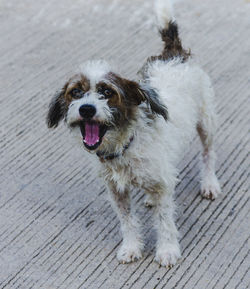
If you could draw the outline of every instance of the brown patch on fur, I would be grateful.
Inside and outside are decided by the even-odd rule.
[[[67,81],[62,89],[58,92],[56,94],[52,99],[49,106],[49,110],[47,116],[47,124],[49,128],[56,127],[57,127],[58,124],[60,120],[62,120],[65,116],[69,106],[73,99],[74,99],[71,93],[71,92],[74,88],[78,88],[79,89],[84,93],[90,89],[90,85],[89,81],[84,75],[80,74],[76,74]]]
[[[109,83],[102,81],[96,84],[96,91],[99,93],[103,93],[103,98],[109,99],[108,102],[111,105],[109,106],[115,105],[113,106],[117,105],[116,106],[120,105],[122,101],[121,96],[117,87],[116,87]],[[109,90],[111,94],[109,95],[111,96],[105,96],[105,90]]]
[[[75,99],[72,96],[71,91],[76,88],[81,90],[83,93],[87,92],[90,88],[90,84],[89,80],[83,75],[81,74],[77,74],[70,78],[66,85],[67,85],[66,87],[64,96],[67,106]]]
[[[124,102],[131,104],[138,105],[143,101],[145,100],[144,95],[141,93],[139,85],[137,82],[133,81],[123,78],[118,75],[114,73],[109,73],[108,76],[109,80],[110,78],[111,83],[115,84],[115,86],[121,89],[122,93],[121,98],[122,98]]]
[[[114,113],[115,122],[121,126],[130,122],[135,119],[136,115],[137,106],[143,101],[143,95],[140,91],[138,83],[133,81],[122,78],[116,74],[112,73],[107,74],[107,78],[110,84],[105,84],[110,87],[114,92],[113,96],[108,100],[108,104],[111,108],[115,108]]]
[[[108,77],[109,81],[113,84],[115,89],[119,96],[119,103],[116,102],[115,98],[111,98],[108,103],[111,107],[113,106],[119,108],[121,115],[125,121],[131,120],[135,119],[137,106],[143,102],[147,103],[150,108],[151,114],[157,114],[162,116],[166,121],[168,117],[167,109],[161,102],[157,93],[154,89],[146,85],[139,85],[137,82],[125,79],[113,73],[109,73],[107,77]]]
[[[146,191],[148,192],[146,193],[153,194],[162,194],[164,192],[164,188],[165,188],[163,184],[159,183],[160,182],[156,183],[149,182],[145,184],[141,187]]]
[[[204,148],[203,156],[206,156],[208,152],[208,148],[209,144],[205,141],[207,141],[207,135],[202,127],[202,126],[199,122],[196,127],[198,133],[200,137],[200,139]]]
[[[167,26],[167,27],[161,30],[160,32],[162,39],[164,43],[164,48],[162,52],[163,53],[158,56],[153,56],[148,59],[149,63],[158,60],[163,60],[163,61],[172,59],[176,57],[182,58],[182,62],[184,62],[189,58],[191,54],[191,50],[185,50],[182,46],[181,40],[180,40],[178,31],[178,27],[176,23],[171,21],[170,21]]]
[[[109,188],[112,193],[113,199],[115,200],[116,204],[118,207],[121,214],[125,216],[129,214],[131,209],[131,205],[129,195],[130,193],[128,189],[126,189],[122,192],[119,192],[115,183],[110,179],[109,181],[108,179],[108,184]]]

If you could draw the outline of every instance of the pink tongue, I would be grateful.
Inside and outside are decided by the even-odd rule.
[[[85,123],[85,138],[84,140],[87,145],[92,146],[96,144],[99,140],[99,125],[97,124],[89,123]]]

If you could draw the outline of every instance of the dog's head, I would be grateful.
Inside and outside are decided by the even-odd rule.
[[[60,120],[65,119],[66,123],[73,129],[78,129],[81,133],[85,149],[94,151],[103,143],[113,141],[107,139],[106,133],[113,130],[120,131],[124,131],[132,122],[136,120],[138,107],[143,102],[147,102],[152,113],[161,115],[167,120],[167,110],[160,102],[157,95],[154,90],[141,86],[136,82],[125,79],[112,72],[107,63],[102,61],[89,61],[83,67],[80,73],[72,77],[54,97],[51,102],[47,118],[48,127],[57,127]]]

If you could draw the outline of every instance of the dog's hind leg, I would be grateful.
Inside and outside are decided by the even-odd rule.
[[[123,239],[122,244],[118,251],[117,256],[119,263],[127,263],[135,261],[142,257],[143,243],[140,233],[140,225],[139,221],[136,216],[131,207],[130,197],[129,190],[126,189],[122,192],[118,191],[114,183],[110,181],[108,184],[109,188],[109,194],[112,206],[115,211],[116,212],[121,224],[121,230]]]
[[[204,98],[203,105],[201,111],[201,115],[200,120],[197,126],[197,131],[200,137],[201,142],[203,147],[202,157],[201,178],[201,193],[203,197],[210,199],[215,199],[221,191],[219,183],[217,177],[215,173],[215,165],[216,155],[214,149],[214,138],[216,125],[215,118],[216,116],[214,111],[213,96],[213,90],[210,85],[206,91],[206,95]]]

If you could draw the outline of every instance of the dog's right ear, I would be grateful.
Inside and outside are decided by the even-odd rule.
[[[47,116],[47,124],[49,128],[54,128],[58,126],[59,121],[60,121],[65,117],[66,111],[67,106],[64,98],[65,88],[60,91],[56,93],[56,94],[52,99],[49,106],[49,110]]]

